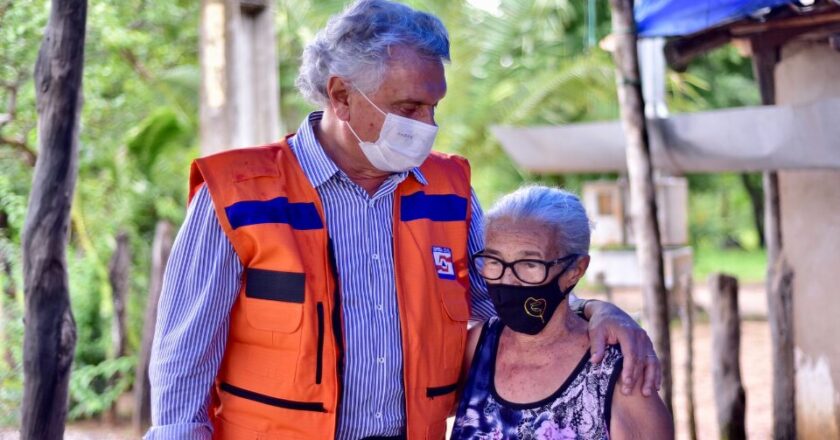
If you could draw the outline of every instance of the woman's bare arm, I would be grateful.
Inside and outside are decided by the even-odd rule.
[[[674,439],[674,431],[673,420],[671,416],[659,395],[655,393],[647,398],[639,392],[643,382],[638,380],[632,393],[628,395],[621,393],[617,386],[614,391],[611,408],[610,438],[614,440],[648,439],[653,440],[669,440]]]

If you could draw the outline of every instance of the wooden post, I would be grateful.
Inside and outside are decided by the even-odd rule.
[[[645,304],[645,312],[654,346],[662,364],[662,397],[668,409],[672,411],[672,378],[668,298],[664,280],[664,273],[650,147],[645,117],[639,70],[635,22],[633,14],[633,0],[610,0],[612,11],[612,24],[616,45],[613,55],[617,69],[619,102],[621,106],[621,118],[625,132],[632,221],[637,253],[641,269],[641,281]]]
[[[793,270],[784,260],[781,226],[781,214],[778,175],[775,171],[768,171],[763,174],[764,198],[765,245],[767,254],[767,267],[766,284],[768,307],[768,319],[771,330],[773,376],[773,439],[778,440],[792,439],[796,437],[795,382],[795,366],[793,324],[792,287]],[[779,60],[779,51],[777,47],[764,47],[759,39],[752,41],[754,73],[760,90],[763,105],[775,105],[775,67]]]
[[[709,279],[709,288],[711,295],[710,315],[712,330],[712,369],[719,433],[719,438],[725,440],[737,440],[746,439],[745,415],[746,411],[746,397],[741,378],[740,359],[740,320],[738,306],[738,282],[736,278],[722,274],[712,274]]]
[[[787,440],[796,439],[795,398],[795,371],[793,317],[792,311],[794,271],[784,257],[779,257],[774,264],[769,291],[773,294],[768,296],[768,314],[773,318],[769,320],[773,353],[773,436],[774,440]]]
[[[49,20],[35,66],[35,82],[38,117],[39,157],[36,163],[22,239],[25,311],[24,352],[24,392],[22,405],[21,440],[50,440],[63,438],[67,408],[68,386],[76,341],[76,328],[71,309],[65,253],[70,211],[77,173],[79,119],[82,100],[82,81],[87,4],[86,0],[52,0]]]
[[[112,291],[113,314],[112,325],[112,347],[114,357],[120,357],[125,355],[126,344],[125,304],[130,284],[130,268],[131,258],[129,244],[129,238],[126,232],[120,232],[117,237],[117,245],[109,264],[109,280]]]
[[[266,0],[201,0],[201,33],[200,56],[202,83],[200,97],[200,141],[203,155],[231,148],[247,146],[277,141],[281,133],[279,103],[278,69],[274,21],[274,2]]]
[[[125,305],[130,287],[130,267],[131,259],[128,234],[121,230],[116,237],[117,245],[109,263],[109,283],[111,287],[111,295],[113,311],[111,326],[112,355],[115,359],[126,355],[126,333]],[[115,400],[108,414],[108,418],[111,423],[116,423],[119,417]],[[121,378],[120,373],[111,377],[111,386],[115,385]]]
[[[694,316],[693,285],[692,277],[690,273],[686,273],[681,276],[678,281],[679,298],[682,300],[679,308],[685,342],[685,360],[683,365],[684,375],[684,379],[683,386],[686,398],[686,417],[688,428],[688,435],[690,440],[697,440],[697,429],[694,390],[693,371],[694,354],[693,347],[694,340],[693,335]]]
[[[132,419],[132,424],[136,432],[142,434],[151,424],[150,383],[148,375],[148,371],[155,328],[159,297],[162,289],[165,268],[167,263],[173,242],[172,225],[164,220],[160,220],[156,226],[152,250],[152,263],[141,348],[136,369],[134,389],[134,411]]]

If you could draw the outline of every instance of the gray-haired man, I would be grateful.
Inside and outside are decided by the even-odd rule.
[[[430,152],[436,132],[435,108],[447,91],[443,64],[450,59],[447,30],[436,17],[387,0],[362,0],[332,18],[305,50],[297,86],[304,96],[323,109],[308,116],[295,134],[275,146],[227,151],[195,162],[189,211],[172,251],[161,298],[150,376],[153,389],[153,423],[146,438],[245,438],[278,439],[443,438],[457,385],[468,319],[486,319],[495,313],[482,279],[467,265],[469,255],[482,249],[482,212],[469,185],[469,169],[465,159]],[[609,304],[590,302],[586,307],[597,360],[607,342],[620,342],[625,354],[624,377],[628,388],[642,377],[648,394],[659,380],[659,367],[646,334],[627,315]]]

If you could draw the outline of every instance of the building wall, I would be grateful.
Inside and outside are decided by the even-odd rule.
[[[818,171],[788,171],[779,173],[783,243],[784,252],[795,270],[793,301],[794,325],[796,351],[796,397],[798,438],[803,439],[840,438],[840,306],[840,171],[836,170]],[[776,68],[776,91],[778,104],[794,104],[807,102],[829,96],[840,96],[840,52],[834,51],[826,43],[798,42],[789,44],[782,50],[782,60]],[[840,110],[836,116],[840,124]]]

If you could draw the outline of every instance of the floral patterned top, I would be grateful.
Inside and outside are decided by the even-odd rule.
[[[589,351],[584,355],[577,366],[559,389],[546,399],[528,404],[510,403],[498,395],[494,383],[496,356],[500,336],[504,326],[498,318],[492,318],[483,327],[469,373],[466,385],[459,403],[451,440],[470,439],[515,439],[519,440],[556,439],[570,440],[609,439],[610,410],[614,387],[622,367],[622,356],[618,345],[608,346],[602,363],[595,365],[589,362]]]

